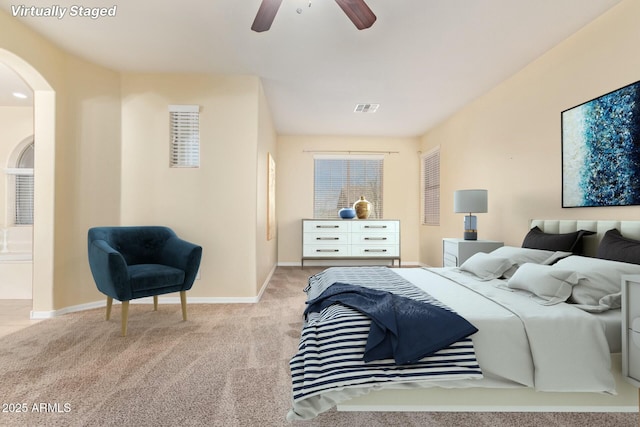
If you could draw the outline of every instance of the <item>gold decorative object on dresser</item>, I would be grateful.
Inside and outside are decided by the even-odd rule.
[[[301,266],[304,266],[304,260],[327,260],[336,259],[351,260],[364,259],[391,260],[393,266],[397,258],[399,267],[401,262],[400,251],[400,220],[362,220],[302,219],[302,245],[303,251],[301,259]]]
[[[361,196],[359,200],[354,203],[353,208],[356,212],[357,218],[360,219],[368,219],[372,210],[372,206],[371,202],[367,201],[364,196]]]

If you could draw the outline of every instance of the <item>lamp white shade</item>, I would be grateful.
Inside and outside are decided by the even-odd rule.
[[[488,191],[481,189],[473,189],[471,190],[458,190],[454,192],[454,213],[484,213],[488,212]]]

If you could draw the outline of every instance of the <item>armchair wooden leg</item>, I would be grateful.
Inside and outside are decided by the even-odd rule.
[[[157,311],[158,309],[158,296],[156,295],[154,295],[153,298],[154,311]]]
[[[110,320],[111,312],[112,307],[113,299],[112,297],[107,297],[106,314],[106,319],[107,321]]]
[[[128,313],[129,305],[129,301],[122,301],[122,308],[121,329],[121,333],[123,337],[126,336],[127,329]]]
[[[186,321],[187,320],[187,316],[186,297],[186,291],[180,291],[180,295],[181,305],[182,311],[183,321]]]

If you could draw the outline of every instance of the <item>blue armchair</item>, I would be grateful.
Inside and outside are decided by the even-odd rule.
[[[155,226],[133,226],[129,227],[95,227],[88,230],[88,258],[92,275],[99,291],[107,296],[107,305],[106,320],[110,319],[113,298],[122,302],[122,323],[121,328],[122,336],[126,336],[128,315],[129,301],[133,299],[153,296],[154,310],[157,310],[158,295],[180,292],[183,320],[187,321],[186,300],[186,291],[192,287],[199,267],[202,253],[201,247],[178,238],[174,231],[167,227]]]

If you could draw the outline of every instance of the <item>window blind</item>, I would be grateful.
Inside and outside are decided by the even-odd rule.
[[[15,223],[17,225],[33,225],[34,209],[34,177],[32,173],[31,175],[16,175],[16,190]]]
[[[170,121],[170,167],[200,167],[200,145],[199,122],[199,105],[169,105]]]
[[[439,147],[422,156],[422,225],[440,225],[440,156]]]
[[[346,156],[335,156],[326,155],[314,157],[314,218],[339,218],[338,211],[343,208],[350,207],[363,196],[372,204],[372,210],[369,219],[383,219],[383,156],[350,155]]]
[[[14,225],[32,225],[34,213],[34,181],[33,168],[12,168],[6,170],[9,181],[9,188],[14,188],[14,195],[13,199],[9,199],[9,205],[8,209],[12,216],[11,220]]]

